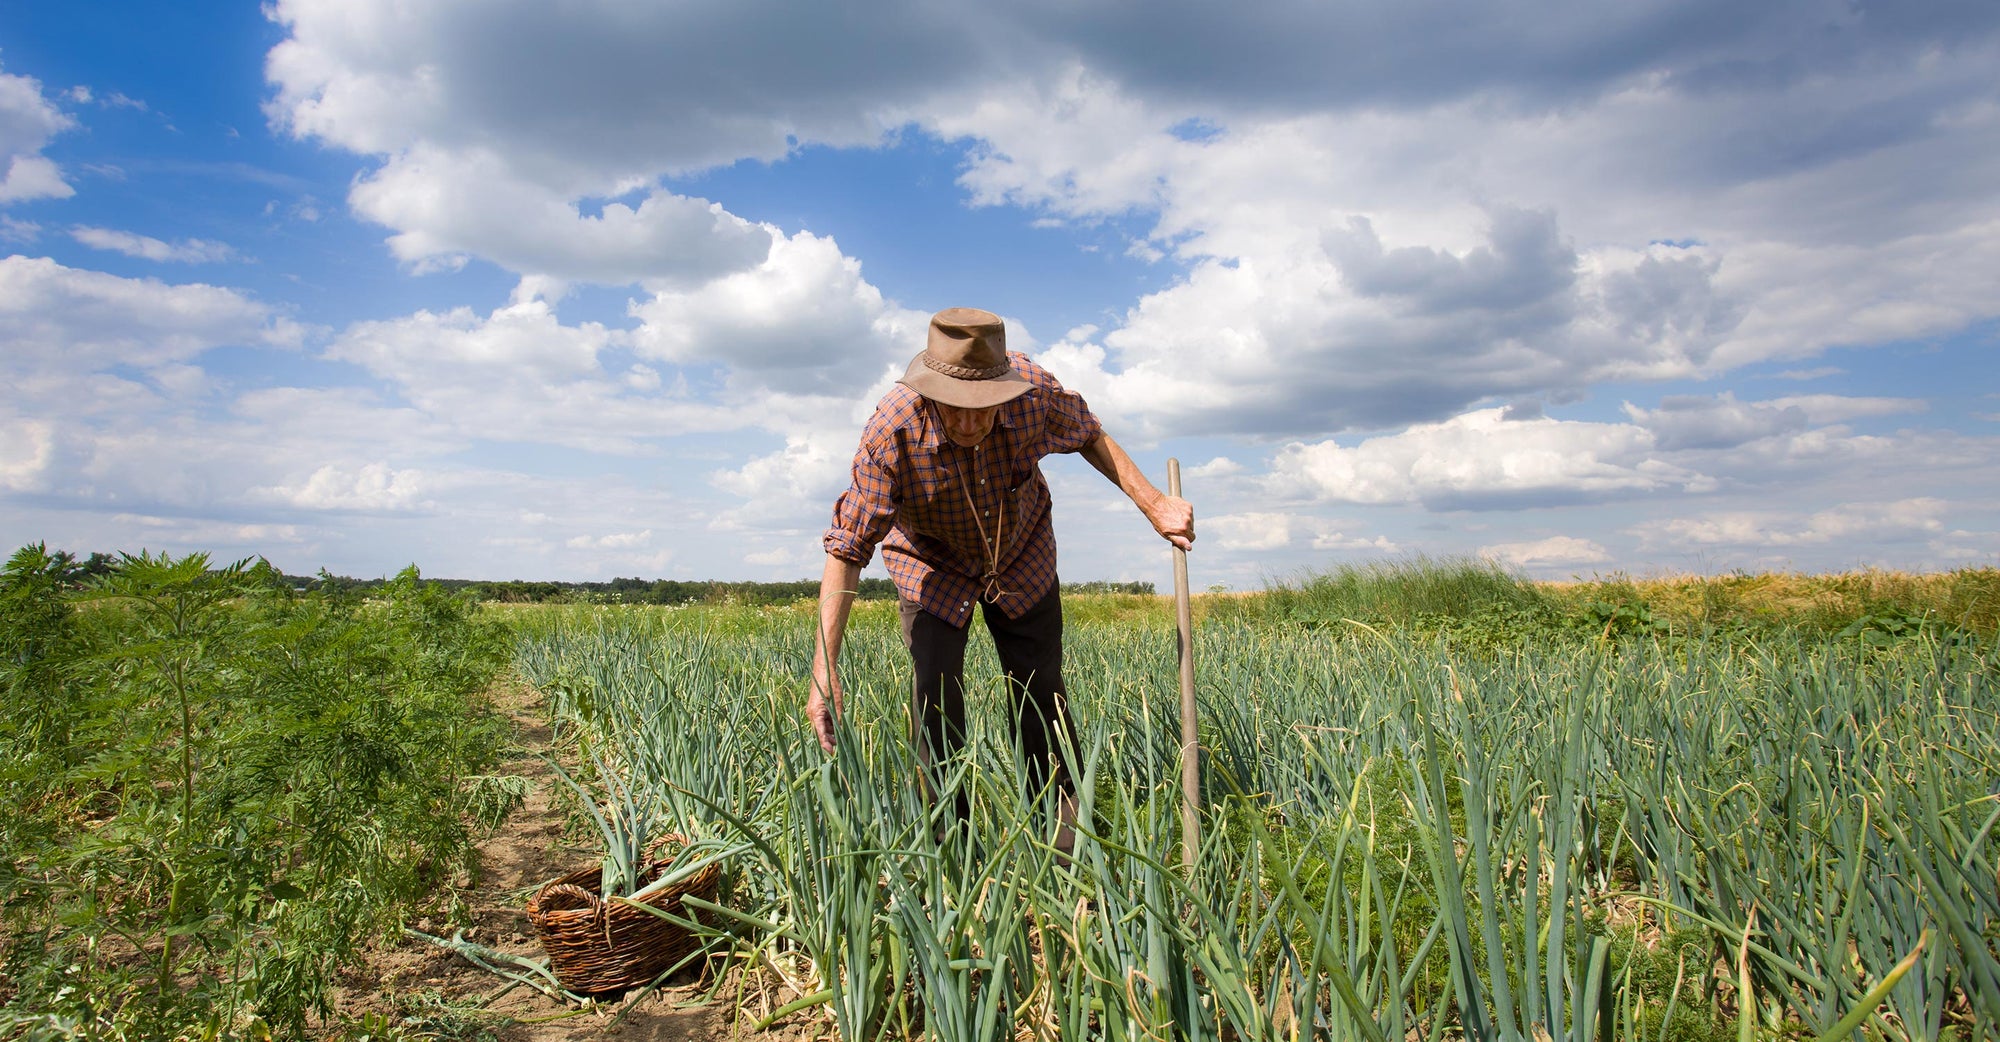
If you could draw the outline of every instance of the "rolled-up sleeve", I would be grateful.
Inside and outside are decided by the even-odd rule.
[[[1104,428],[1081,395],[1063,388],[1051,378],[1048,386],[1039,389],[1047,407],[1046,448],[1049,453],[1074,453],[1094,442],[1103,432]]]
[[[823,545],[828,555],[864,567],[871,561],[877,546],[886,535],[894,521],[897,500],[896,473],[883,462],[879,444],[886,436],[878,423],[872,422],[864,432],[853,462],[851,485],[836,500],[831,524],[823,536]]]

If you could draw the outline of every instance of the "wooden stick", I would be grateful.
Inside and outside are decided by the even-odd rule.
[[[1191,605],[1186,551],[1175,545],[1173,549],[1181,703],[1180,715],[1182,740],[1181,748],[1183,792],[1182,825],[1182,860],[1184,869],[1191,874],[1200,845],[1199,818],[1200,792],[1197,705],[1195,698]],[[1168,493],[1176,498],[1181,496],[1180,466],[1177,457],[1168,460]]]

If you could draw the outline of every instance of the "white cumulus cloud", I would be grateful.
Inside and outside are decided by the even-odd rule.
[[[834,241],[803,232],[775,241],[768,257],[755,267],[685,290],[663,290],[630,310],[642,323],[633,336],[635,349],[650,357],[673,363],[719,365],[751,387],[789,393],[857,395],[906,361],[921,341],[930,316],[894,305],[861,276],[860,263],[843,255]]]
[[[75,191],[65,180],[59,167],[41,152],[52,137],[74,126],[74,121],[43,95],[41,82],[31,77],[0,72],[0,205],[36,199],[70,197]]]
[[[1497,408],[1474,411],[1438,424],[1418,424],[1401,433],[1370,438],[1351,448],[1332,441],[1286,445],[1273,459],[1269,481],[1274,490],[1324,500],[1357,503],[1419,503],[1438,509],[1586,500],[1708,484],[1700,475],[1651,456],[1653,436],[1635,425],[1537,419],[1510,420]]]
[[[468,255],[492,261],[512,271],[608,284],[698,282],[757,264],[771,248],[770,232],[729,214],[716,204],[655,189],[637,192],[637,201],[600,200],[595,213],[583,213],[583,197],[556,193],[519,177],[498,157],[489,153],[457,154],[425,144],[398,153],[355,185],[349,199],[359,215],[398,231],[388,241],[397,257],[419,268],[447,266]]]
[[[409,510],[423,505],[425,478],[419,470],[394,468],[382,463],[374,462],[355,467],[327,464],[316,469],[301,483],[272,489],[276,498],[290,505],[311,510],[368,511],[376,512]]]

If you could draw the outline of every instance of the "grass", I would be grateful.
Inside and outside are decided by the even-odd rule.
[[[1989,640],[2000,634],[2000,569],[1982,566],[1929,574],[1874,570],[1815,575],[1780,573],[1632,577],[1619,574],[1564,582],[1537,582],[1487,559],[1418,557],[1347,565],[1276,582],[1253,594],[1196,597],[1197,614],[1205,618],[1328,624],[1346,619],[1420,632],[1482,628],[1548,637],[1565,632],[1597,634],[1610,622],[1616,632],[1670,632],[1688,635],[1725,632],[1830,636],[1849,630],[1957,632]]]
[[[1542,589],[1493,562],[1475,559],[1414,557],[1398,560],[1343,565],[1295,580],[1276,583],[1254,601],[1259,612],[1294,618],[1348,618],[1370,621],[1406,621],[1426,617],[1471,619],[1482,611],[1531,612],[1549,607],[1549,598]]]
[[[1545,587],[1558,604],[1572,605],[1595,600],[1626,600],[1645,604],[1656,614],[1689,628],[1784,627],[1831,634],[1869,617],[1924,619],[1941,626],[1990,637],[2000,628],[2000,568],[1968,568],[1938,573],[1912,573],[1878,570],[1816,575],[1776,573],[1705,576],[1663,576],[1640,579],[1618,577]]]

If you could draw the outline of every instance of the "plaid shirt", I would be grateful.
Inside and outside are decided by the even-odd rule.
[[[1096,440],[1104,428],[1080,395],[1067,391],[1045,370],[1021,354],[1009,352],[1013,367],[1035,387],[1000,407],[992,432],[974,449],[950,442],[933,408],[915,391],[898,383],[883,397],[862,434],[853,465],[851,486],[837,499],[823,542],[827,554],[865,567],[880,543],[885,565],[901,597],[959,627],[968,624],[973,603],[987,598],[1009,618],[1017,618],[1040,600],[1055,582],[1057,562],[1048,486],[1038,466],[1044,455],[1076,452]]]

